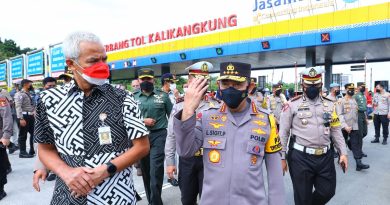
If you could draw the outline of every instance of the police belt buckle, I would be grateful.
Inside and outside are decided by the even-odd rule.
[[[203,154],[203,148],[201,148],[193,155],[196,157],[202,156]]]
[[[324,154],[324,149],[322,148],[317,148],[319,149],[315,149],[314,155],[320,155]]]

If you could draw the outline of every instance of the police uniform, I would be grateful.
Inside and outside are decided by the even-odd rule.
[[[161,205],[162,203],[161,195],[164,172],[164,150],[167,133],[168,117],[170,115],[172,108],[172,104],[167,94],[159,89],[153,89],[150,94],[146,93],[141,90],[135,91],[134,96],[139,105],[143,118],[151,118],[156,121],[154,127],[147,126],[149,131],[150,153],[145,157],[141,161],[142,178],[143,178],[146,195],[150,204],[157,205]],[[147,77],[154,78],[154,73],[152,69],[145,68],[139,70],[138,75],[140,79]]]
[[[283,146],[283,153],[287,151],[287,144],[289,137],[290,129],[291,131],[290,144],[287,159],[294,190],[294,200],[296,205],[303,205],[314,204],[318,205],[327,203],[335,194],[336,182],[336,174],[334,162],[333,153],[329,151],[331,142],[330,138],[332,137],[336,148],[341,155],[347,155],[344,139],[342,135],[340,122],[332,101],[319,95],[313,100],[308,99],[306,94],[294,98],[286,105],[281,115],[280,128],[280,135]],[[321,78],[324,71],[316,67],[314,68],[307,68],[301,73],[303,82],[310,85],[317,85],[322,82]],[[314,185],[315,191],[313,192],[313,187]]]
[[[375,143],[379,142],[380,132],[380,128],[382,124],[383,134],[383,140],[382,144],[387,144],[387,140],[389,133],[389,121],[388,116],[390,113],[390,94],[387,92],[382,93],[384,94],[379,93],[375,93],[374,98],[374,116],[375,136],[375,140],[370,142]]]
[[[211,107],[194,115],[185,121],[181,121],[182,111],[174,115],[174,133],[176,137],[177,151],[180,157],[192,157],[203,146],[204,175],[202,196],[199,204],[206,205],[222,204],[226,205],[281,204],[285,204],[284,186],[282,177],[281,156],[279,152],[281,148],[274,117],[268,113],[259,110],[255,103],[246,98],[247,106],[241,113],[232,113],[225,103]],[[232,63],[221,63],[219,80],[227,79],[242,82],[250,78],[250,64],[230,62]],[[265,161],[268,180],[268,199],[265,190],[262,166]]]
[[[343,118],[344,117],[340,116],[341,112],[341,101],[343,99],[339,97],[341,96],[335,96],[334,93],[331,93],[325,97],[330,100],[334,103],[334,108],[336,111],[337,115],[339,115],[339,119],[341,124],[345,123],[344,122]],[[339,156],[334,148],[333,138],[331,138],[331,149],[334,153],[334,157],[336,158]],[[336,83],[331,83],[330,85],[330,89],[334,88],[335,87],[340,87],[340,85]]]
[[[360,89],[354,96],[358,106],[358,121],[359,131],[361,132],[361,136],[364,138],[367,134],[368,130],[367,119],[366,111],[367,113],[367,99],[364,93],[360,92]],[[365,83],[358,83],[357,86],[365,89],[366,85]]]
[[[274,93],[280,90],[281,92],[282,88],[282,85],[280,84],[275,84],[274,86],[273,84],[274,92],[270,97],[270,108],[275,117],[277,121],[277,124],[279,124],[281,112],[284,105],[287,101],[283,93],[279,93],[281,94],[278,96]]]
[[[18,120],[19,132],[19,138],[18,138],[20,149],[20,158],[29,158],[34,156],[35,154],[33,143],[34,133],[34,112],[35,110],[32,97],[29,91],[21,90],[15,94],[15,101],[16,115]],[[26,148],[27,133],[31,134],[30,135],[30,149],[27,155]],[[20,120],[23,119],[27,122],[25,127],[20,126]],[[25,79],[21,81],[22,86],[23,84],[32,82],[32,81]]]
[[[361,160],[363,156],[362,147],[362,140],[361,131],[359,131],[358,119],[358,115],[359,107],[356,101],[356,97],[348,97],[348,93],[341,101],[341,111],[340,116],[342,116],[343,120],[342,126],[343,130],[342,131],[343,135],[347,142],[348,146],[352,151],[354,157],[356,161],[356,170],[359,171],[362,169],[368,169],[369,165],[363,164]],[[345,85],[345,89],[354,91],[355,89],[353,82]],[[349,133],[344,129],[348,127],[353,128]]]
[[[201,148],[191,157],[186,158],[180,157],[179,160],[179,187],[181,191],[181,201],[183,205],[197,205],[197,196],[201,196],[202,191],[203,179],[203,149]],[[176,162],[175,158],[176,152],[176,141],[173,129],[173,123],[174,115],[179,111],[183,109],[184,103],[184,98],[178,99],[176,104],[174,104],[168,124],[168,133],[165,147],[166,165],[169,166],[176,166]],[[199,78],[209,78],[209,70],[213,70],[213,66],[210,62],[201,61],[190,66],[185,69],[189,74]],[[203,99],[196,111],[197,114],[214,107],[220,103],[210,98],[206,94]]]
[[[6,97],[6,96],[0,94],[0,139],[5,138],[9,139],[12,135],[13,129],[13,122],[11,108],[9,102]],[[6,149],[6,148],[0,141],[0,200],[6,196],[5,192],[4,191],[4,186],[7,182],[7,170],[9,167],[7,154]]]
[[[175,81],[177,81],[175,77],[170,73],[166,73],[161,76],[161,85],[163,86],[165,81],[177,82]],[[176,100],[176,98],[174,94],[174,90],[173,89],[169,89],[171,90],[168,93],[169,99],[170,99],[172,104],[175,104]]]

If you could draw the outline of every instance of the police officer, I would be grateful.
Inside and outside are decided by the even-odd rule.
[[[278,83],[279,84],[274,84],[272,90],[273,90],[273,94],[270,97],[270,108],[275,117],[277,121],[278,127],[279,128],[280,115],[281,115],[282,110],[283,106],[287,103],[287,101],[283,93],[282,92],[282,84]]]
[[[4,190],[4,186],[7,182],[7,169],[9,168],[6,150],[6,147],[9,146],[10,142],[10,137],[12,136],[13,128],[13,122],[11,108],[9,102],[6,97],[2,94],[0,92],[0,200],[2,200],[6,195],[5,191]]]
[[[330,136],[332,136],[335,146],[340,156],[340,162],[346,169],[348,165],[346,148],[344,139],[341,132],[340,123],[332,101],[319,95],[322,85],[322,77],[323,69],[316,67],[307,68],[301,73],[302,77],[302,86],[304,94],[293,98],[285,107],[281,115],[280,128],[280,135],[283,146],[283,153],[287,152],[287,144],[291,128],[290,144],[287,159],[294,190],[294,200],[296,205],[307,205],[311,204],[320,205],[325,204],[334,196],[336,187],[336,175],[333,154],[330,150]],[[284,171],[287,171],[287,165],[284,159],[282,162]],[[313,192],[313,187],[314,185],[315,191]]]
[[[337,83],[331,83],[330,86],[330,91],[328,96],[327,94],[327,98],[334,102],[335,103],[337,102],[340,96],[340,85]]]
[[[341,101],[341,111],[340,115],[343,119],[342,128],[342,132],[344,137],[347,141],[348,145],[352,151],[354,157],[356,161],[356,171],[360,171],[363,169],[368,169],[370,165],[363,164],[361,160],[363,156],[362,149],[362,133],[359,129],[358,122],[358,104],[356,101],[356,97],[354,97],[355,93],[355,88],[353,83],[349,83],[344,85],[347,92],[345,97]]]
[[[250,80],[251,65],[237,62],[226,62],[220,64],[220,76],[217,80],[223,103],[196,114],[196,110],[203,98],[203,93],[208,89],[207,80],[195,79],[188,87],[185,97],[183,109],[174,116],[174,133],[176,137],[177,151],[180,157],[192,157],[203,146],[204,175],[202,196],[200,201],[201,205],[230,204],[250,205],[257,204],[285,204],[284,186],[282,177],[281,156],[279,152],[281,148],[274,117],[259,108],[247,97]],[[266,166],[268,181],[268,199],[265,191],[262,166],[263,161]]]
[[[179,185],[181,192],[181,201],[183,205],[197,205],[197,196],[201,197],[203,180],[203,149],[201,148],[192,156],[187,158],[179,157]],[[184,101],[178,101],[173,107],[168,125],[168,133],[165,150],[168,178],[173,178],[176,171],[176,162],[175,158],[176,152],[176,141],[173,129],[173,123],[174,115],[179,111],[183,109]],[[189,66],[185,70],[189,73],[188,82],[190,85],[195,79],[200,78],[210,79],[209,70],[213,70],[213,66],[210,62],[202,61]],[[206,93],[195,112],[200,116],[202,112],[218,105],[218,102],[209,97]]]
[[[146,68],[138,70],[138,79],[140,82],[140,89],[134,93],[135,98],[138,102],[141,113],[144,119],[144,123],[150,132],[149,136],[150,148],[150,153],[141,160],[141,167],[143,180],[146,194],[149,204],[156,205],[161,205],[162,203],[161,195],[164,172],[164,151],[167,132],[168,118],[171,112],[173,106],[167,94],[159,89],[154,89],[154,73],[152,69]]]
[[[262,108],[265,109],[270,112],[271,111],[270,108],[270,102],[268,94],[269,90],[268,88],[260,88],[259,86],[258,90],[258,94],[257,99],[259,102]]]
[[[376,93],[375,93],[373,102],[374,104],[374,117],[375,135],[375,139],[370,143],[379,143],[380,132],[380,128],[382,124],[383,134],[383,140],[382,144],[385,145],[387,144],[387,139],[389,134],[389,130],[390,108],[390,95],[389,93],[385,91],[384,87],[381,83],[376,86]]]
[[[20,148],[20,152],[19,157],[22,158],[32,158],[35,154],[33,142],[34,126],[34,113],[35,109],[33,105],[32,95],[31,97],[30,91],[33,91],[32,81],[25,79],[24,78],[21,82],[22,89],[17,93],[15,95],[15,103],[16,113],[18,121],[19,131],[19,137],[18,139]],[[28,154],[26,150],[27,133],[31,134],[30,135],[30,149]]]
[[[161,76],[161,80],[162,90],[163,91],[167,93],[170,99],[172,104],[173,104],[177,101],[175,100],[180,97],[180,94],[176,88],[176,80],[175,76],[170,73],[166,73]]]

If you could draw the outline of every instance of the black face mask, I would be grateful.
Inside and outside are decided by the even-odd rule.
[[[336,90],[335,93],[336,96],[340,95],[340,90]]]
[[[154,84],[150,82],[146,81],[145,81],[141,83],[140,82],[140,86],[141,90],[142,90],[148,93],[152,92],[154,89]]]
[[[307,87],[305,90],[305,93],[308,98],[312,100],[313,100],[317,97],[318,97],[320,92],[320,88],[318,88],[314,86],[309,86],[311,87]]]
[[[29,89],[29,91],[33,91],[34,90],[33,86],[30,86]]]
[[[355,91],[353,90],[348,90],[347,93],[348,95],[353,96],[355,93]]]
[[[381,92],[380,89],[376,89],[376,92],[379,93]]]
[[[364,93],[365,92],[365,88],[363,86],[361,89],[360,87],[360,92]]]
[[[233,109],[237,108],[240,104],[248,95],[248,90],[241,91],[231,87],[228,88],[223,90],[221,90],[222,99],[226,104],[228,107]]]
[[[280,95],[282,91],[283,90],[277,90],[276,92],[275,90],[275,95],[277,96],[281,96]]]

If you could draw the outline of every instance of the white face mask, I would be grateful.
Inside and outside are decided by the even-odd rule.
[[[93,78],[88,76],[83,73],[79,72],[81,71],[76,70],[77,73],[85,80],[89,83],[91,84],[98,85],[98,86],[102,85],[106,83],[108,83],[108,79]],[[73,61],[74,63],[82,69],[84,70],[85,69],[81,66],[75,61]]]
[[[175,83],[171,83],[169,86],[171,91],[174,91],[176,88],[176,84]]]

